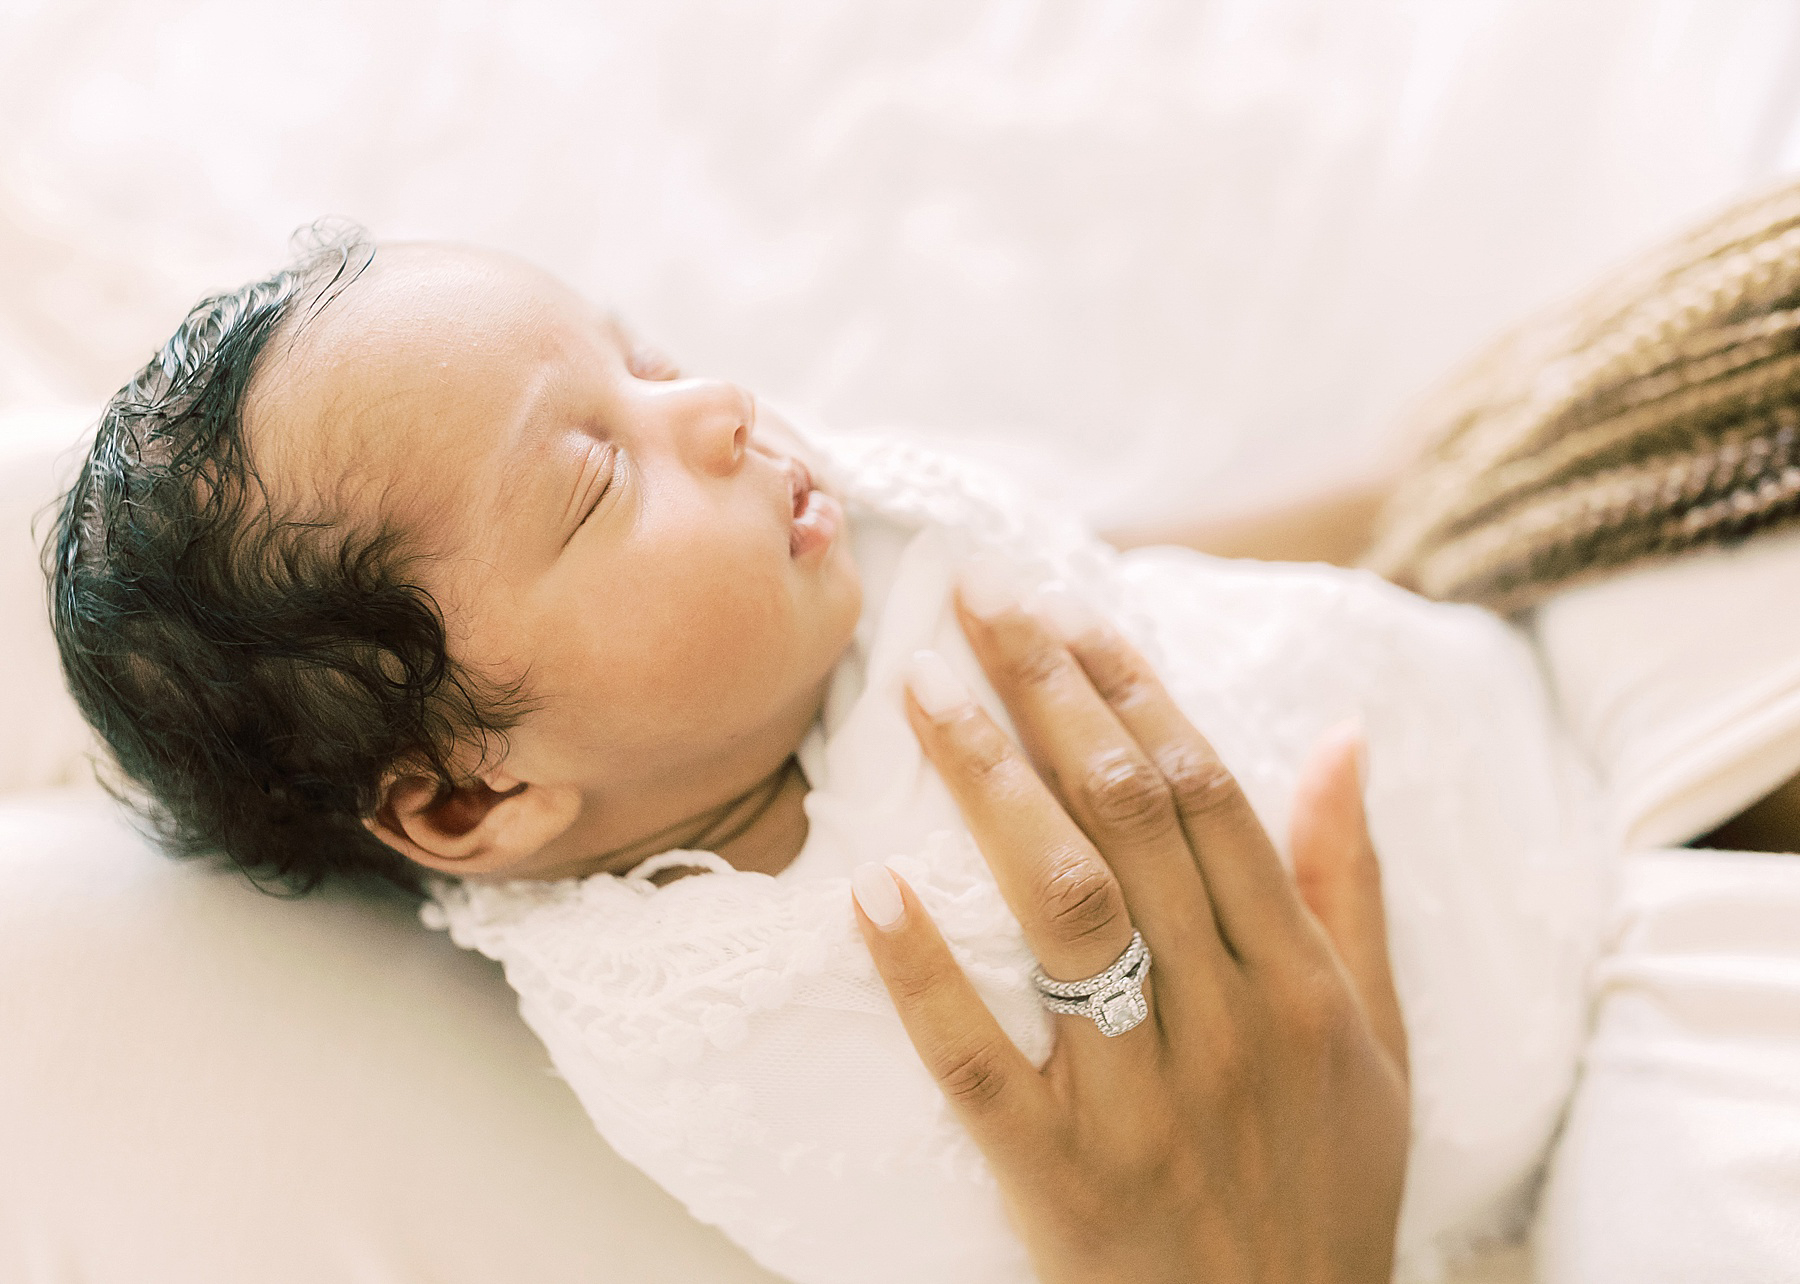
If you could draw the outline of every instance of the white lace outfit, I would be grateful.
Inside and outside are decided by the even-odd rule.
[[[1543,1154],[1573,1080],[1603,880],[1592,786],[1560,742],[1531,650],[1510,627],[1477,609],[1429,604],[1365,574],[1322,567],[1229,563],[1170,548],[1117,555],[966,465],[896,441],[821,437],[826,482],[845,497],[866,597],[862,621],[800,760],[810,782],[808,840],[795,862],[778,876],[736,872],[711,853],[669,852],[622,876],[493,885],[438,883],[424,918],[503,964],[527,1020],[609,1144],[771,1269],[802,1284],[1000,1284],[1033,1278],[985,1163],[918,1062],[853,924],[847,876],[862,860],[890,860],[914,887],[1001,1024],[1036,1063],[1048,1056],[1053,1032],[1029,985],[1030,958],[1015,921],[900,711],[901,672],[916,648],[934,647],[1003,718],[948,609],[953,569],[968,550],[994,547],[1035,574],[1064,581],[1116,621],[1158,666],[1175,697],[1233,770],[1279,843],[1299,762],[1323,729],[1359,713],[1370,735],[1370,818],[1383,860],[1393,951],[1413,1049],[1415,1138],[1401,1237],[1403,1278],[1432,1278],[1445,1250],[1506,1223]],[[649,876],[673,865],[707,870],[657,888]],[[1155,943],[1164,961],[1180,943]]]

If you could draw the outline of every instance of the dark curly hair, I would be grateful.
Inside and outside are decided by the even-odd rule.
[[[359,228],[313,228],[297,237],[298,258],[275,275],[200,301],[157,355],[108,403],[77,479],[62,501],[44,550],[52,623],[69,690],[117,759],[113,792],[145,818],[172,855],[228,859],[266,892],[300,896],[329,881],[388,882],[417,895],[417,868],[367,831],[385,773],[399,769],[433,778],[444,793],[459,781],[451,751],[472,742],[486,750],[525,710],[521,690],[481,680],[452,660],[437,602],[408,573],[419,564],[403,532],[382,521],[364,530],[345,522],[280,512],[253,466],[242,424],[245,397],[275,341],[289,341],[367,268],[376,250]]]

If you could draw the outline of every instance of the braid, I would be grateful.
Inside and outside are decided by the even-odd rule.
[[[1477,602],[1502,610],[1522,609],[1574,581],[1701,545],[1733,541],[1800,515],[1800,183],[1738,206],[1622,271],[1570,307],[1507,336],[1428,406],[1420,418],[1432,440],[1385,510],[1367,564],[1429,596]]]

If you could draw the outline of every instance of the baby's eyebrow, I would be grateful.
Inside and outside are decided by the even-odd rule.
[[[552,497],[568,476],[569,451],[556,449],[564,437],[557,422],[554,371],[547,361],[530,377],[505,423],[497,426],[498,449],[489,457],[496,460],[493,500],[500,515],[516,513],[529,519],[538,512],[559,512]]]
[[[615,311],[608,309],[602,313],[602,329],[618,347],[621,352],[628,352],[637,340],[635,336],[619,314]]]

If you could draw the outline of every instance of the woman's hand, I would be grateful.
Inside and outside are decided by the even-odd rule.
[[[915,731],[952,792],[1046,974],[1080,980],[1109,968],[1140,930],[1153,955],[1148,1020],[1111,1038],[1089,1017],[1059,1015],[1055,1050],[1040,1072],[1013,1045],[977,996],[912,891],[877,865],[856,874],[861,928],[917,1051],[987,1156],[1043,1281],[1375,1282],[1389,1279],[1407,1148],[1409,1113],[1405,1037],[1388,961],[1378,868],[1362,812],[1356,733],[1338,733],[1314,752],[1296,798],[1291,881],[1239,787],[1133,648],[1062,593],[1025,608],[1002,593],[963,589],[963,629],[1017,724],[1029,761],[935,656],[920,657],[908,708]]]

